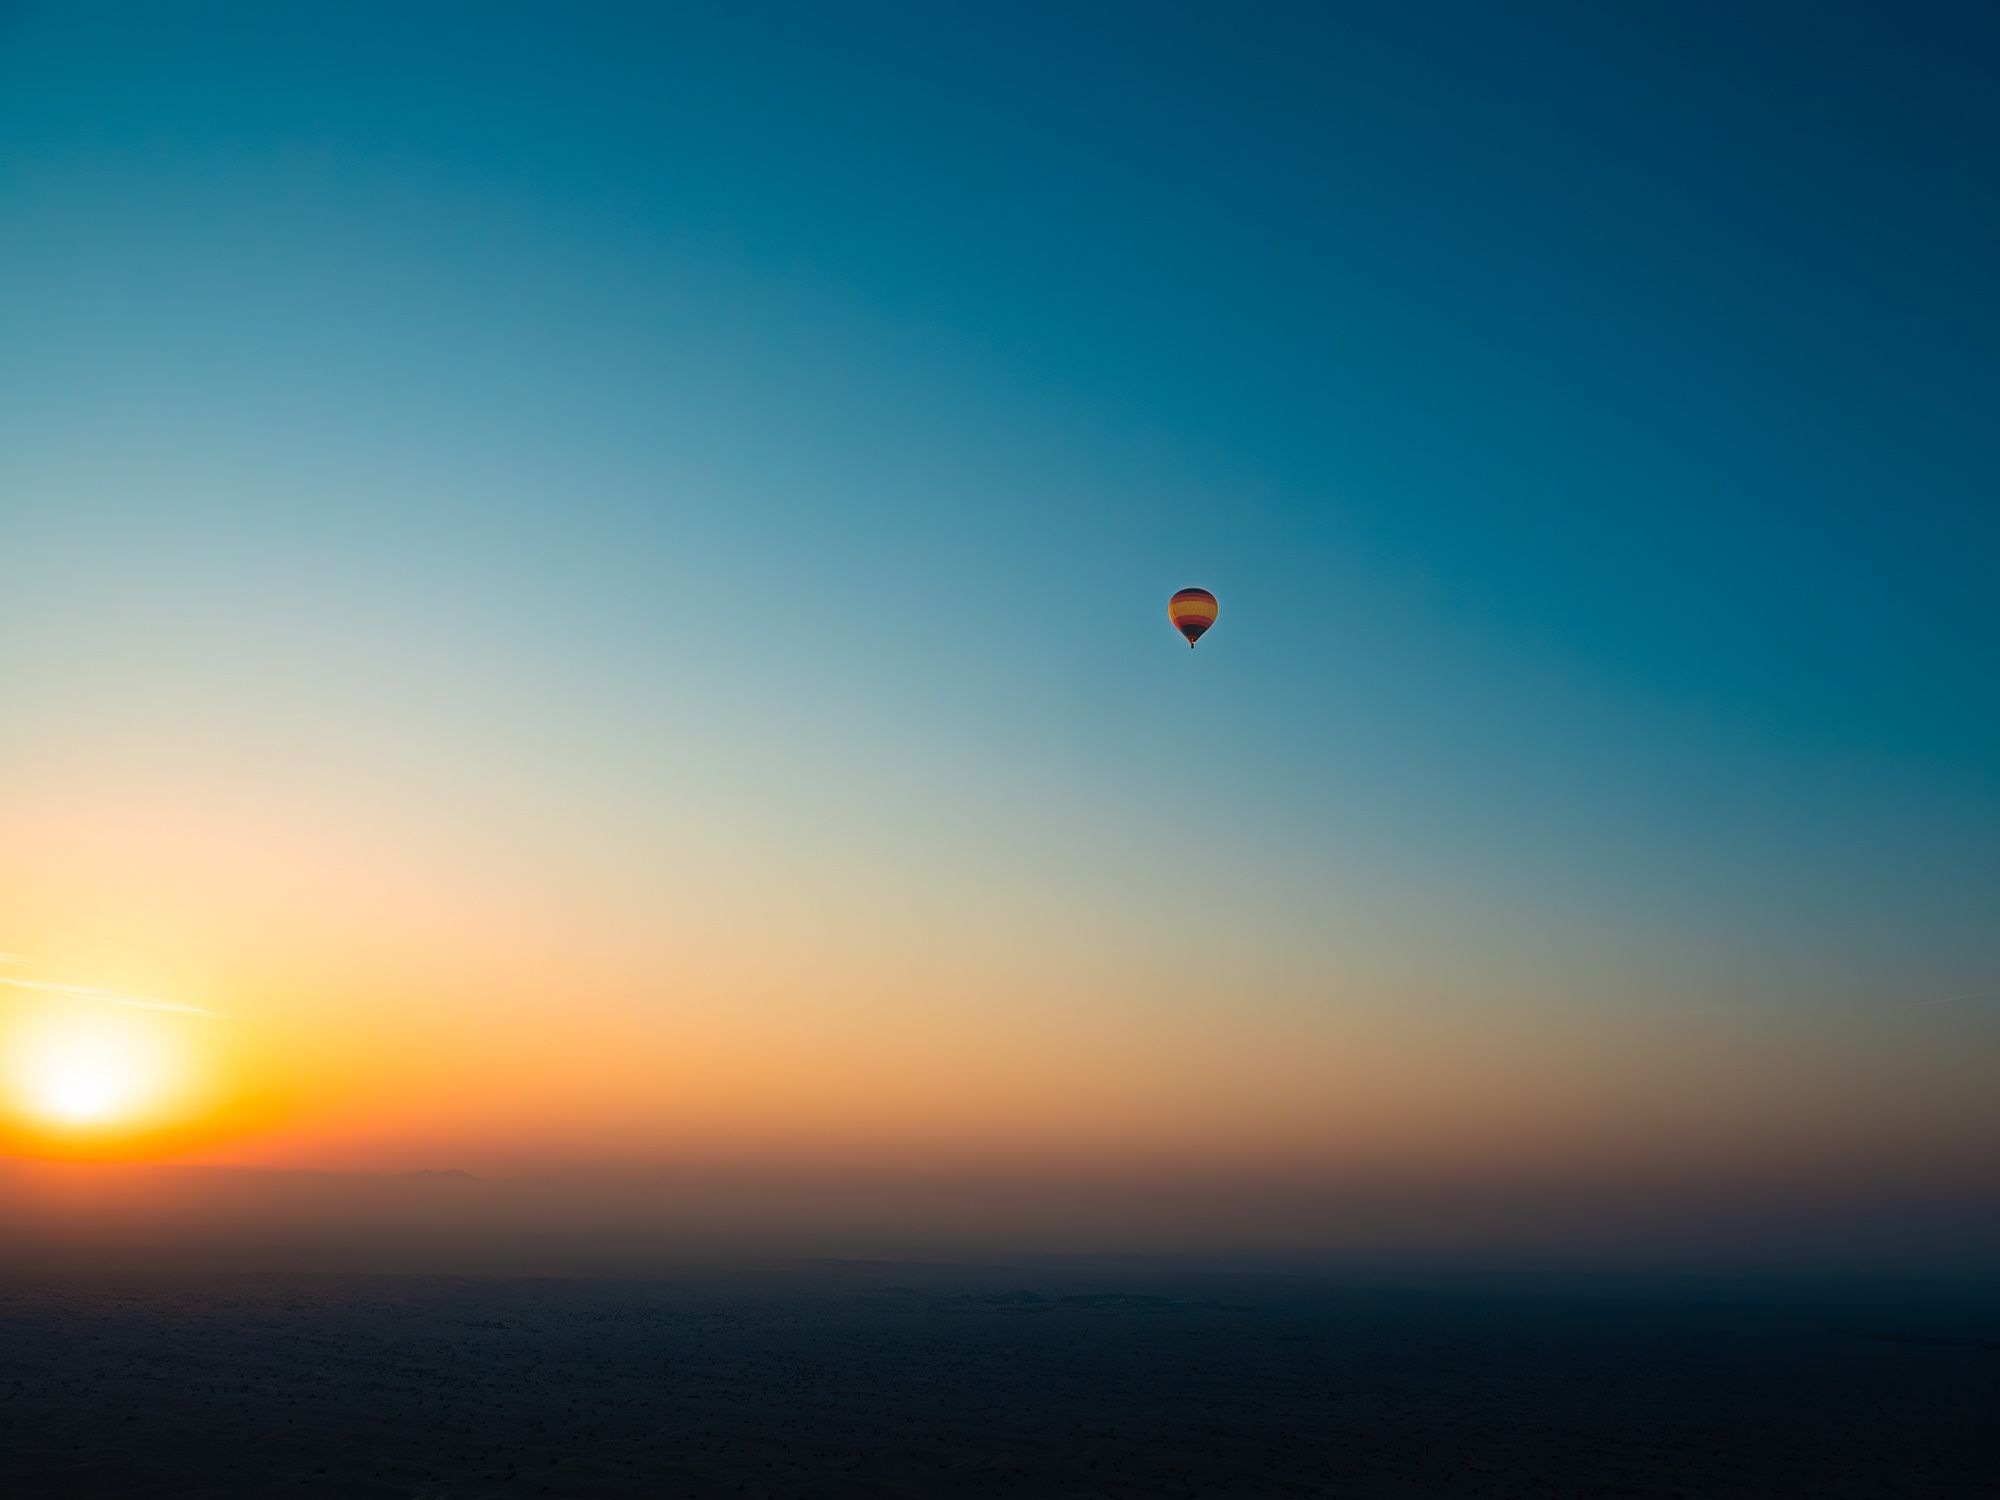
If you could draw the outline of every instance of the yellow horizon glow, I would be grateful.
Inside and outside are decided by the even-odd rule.
[[[92,783],[70,762],[0,796],[11,842],[0,880],[14,970],[220,1012],[228,1018],[132,1008],[82,996],[0,989],[0,1152],[361,1170],[447,1165],[482,1173],[667,1165],[1158,1175],[1267,1172],[1432,1180],[1592,1177],[1616,1170],[1724,1178],[1851,1167],[1885,1177],[1990,1143],[1990,1026],[1966,1006],[1873,1020],[1803,1007],[1724,1007],[1677,1001],[1670,975],[1621,990],[1637,960],[1585,931],[1555,958],[1506,945],[1502,931],[1417,948],[1359,892],[1318,884],[1331,927],[1287,936],[1294,901],[1275,883],[1187,896],[1164,877],[1108,882],[1042,871],[996,842],[990,861],[921,863],[900,847],[839,862],[751,815],[688,813],[679,840],[581,853],[540,822],[506,836],[447,801],[420,807],[385,788],[264,786],[194,770]],[[33,1029],[60,1019],[161,1038],[167,1052],[130,1076],[111,1066],[124,1042],[21,1074]]]

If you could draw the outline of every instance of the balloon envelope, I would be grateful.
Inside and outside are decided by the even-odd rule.
[[[1215,623],[1219,613],[1219,606],[1214,594],[1202,588],[1187,588],[1174,593],[1169,604],[1169,616],[1174,626],[1188,640],[1191,650],[1199,637]]]

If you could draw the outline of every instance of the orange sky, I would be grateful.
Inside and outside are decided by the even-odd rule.
[[[442,1165],[505,1172],[722,1164],[1200,1174],[1231,1169],[1536,1180],[1618,1171],[1715,1175],[1973,1170],[1994,1145],[1977,1020],[1948,1006],[1916,1009],[1863,1028],[1661,994],[1644,1010],[1598,992],[1587,969],[1476,973],[1457,954],[1412,955],[1362,940],[1348,954],[1257,950],[1235,916],[1140,945],[1146,918],[1115,907],[1084,921],[998,873],[976,910],[912,889],[891,860],[864,882],[818,890],[796,867],[675,869],[670,848],[650,860],[639,892],[630,873],[389,807],[339,809],[287,787],[223,784],[172,768],[173,781],[83,785],[59,772],[11,782],[2,814],[13,833],[0,883],[21,981],[82,985],[214,1011],[203,1016],[17,987],[0,991],[18,1037],[54,1019],[165,1039],[167,1096],[83,1136],[35,1113],[17,1078],[11,1095],[16,1149],[397,1171]]]

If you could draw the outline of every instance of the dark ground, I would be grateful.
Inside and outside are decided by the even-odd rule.
[[[1285,1496],[1320,1495],[1932,1496],[2000,1494],[2000,1322],[1990,1302],[1875,1294],[1472,1280],[1397,1286],[1385,1279],[827,1263],[649,1281],[270,1276],[38,1276],[0,1281],[0,1496],[323,1496]]]

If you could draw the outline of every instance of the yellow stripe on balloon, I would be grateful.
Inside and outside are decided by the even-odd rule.
[[[1172,624],[1193,644],[1196,638],[1214,624],[1219,614],[1219,605],[1214,596],[1204,589],[1180,589],[1169,601],[1169,614]]]

